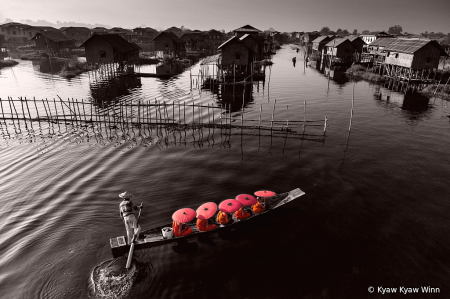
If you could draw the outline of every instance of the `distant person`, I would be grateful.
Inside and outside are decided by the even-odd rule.
[[[253,204],[252,209],[255,214],[259,214],[263,212],[266,209],[263,202],[263,198],[261,197],[257,197],[258,202],[254,205]]]
[[[235,218],[239,220],[242,220],[247,218],[250,217],[251,214],[247,212],[244,211],[244,205],[241,205],[240,209],[239,210],[235,212]]]
[[[299,52],[299,48],[297,48],[296,50],[297,54]]]
[[[294,68],[296,64],[296,57],[293,57],[292,60]]]
[[[203,232],[205,231],[209,231],[214,229],[218,227],[217,226],[213,224],[209,225],[208,220],[209,219],[197,219],[197,223],[196,224],[198,229]]]
[[[172,226],[175,236],[178,237],[185,236],[190,234],[193,232],[191,228],[186,224],[180,222],[174,221],[173,222]]]
[[[123,199],[119,206],[120,215],[124,222],[127,233],[127,244],[131,244],[132,239],[136,229],[139,230],[135,233],[139,233],[140,229],[138,227],[136,218],[133,212],[133,208],[135,210],[138,208],[130,201],[133,196],[131,192],[126,191],[118,195]]]
[[[218,222],[223,225],[225,225],[229,224],[233,221],[231,217],[225,212],[219,211],[216,218],[217,222]]]

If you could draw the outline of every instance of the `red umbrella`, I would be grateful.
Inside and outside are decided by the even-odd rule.
[[[228,199],[223,201],[219,204],[219,208],[222,212],[231,213],[232,213],[240,209],[241,205],[242,204],[238,201],[234,199]]]
[[[196,216],[196,214],[194,210],[189,208],[178,209],[172,216],[172,219],[177,222],[184,223],[188,222],[195,218]]]
[[[241,194],[237,196],[236,195],[236,200],[240,201],[243,204],[241,205],[250,206],[256,204],[257,201],[255,197],[251,195],[247,194]]]
[[[264,190],[260,191],[258,191],[254,193],[256,196],[265,198],[266,197],[270,197],[275,195],[276,193],[272,191]]]
[[[213,202],[208,202],[203,204],[196,210],[198,220],[199,219],[204,220],[211,218],[214,215],[217,210],[217,204],[216,204]]]

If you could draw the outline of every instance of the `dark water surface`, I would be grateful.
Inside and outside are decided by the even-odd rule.
[[[450,298],[450,184],[450,130],[448,102],[395,93],[362,81],[354,84],[336,71],[331,80],[314,68],[304,66],[299,56],[295,68],[290,61],[297,53],[287,45],[275,55],[264,86],[260,82],[245,98],[246,117],[257,118],[262,103],[265,119],[270,117],[273,102],[277,99],[277,109],[289,104],[289,119],[302,120],[305,100],[307,120],[323,120],[327,115],[328,123],[325,140],[258,136],[253,134],[222,136],[217,129],[212,137],[207,129],[193,131],[182,137],[168,133],[165,139],[155,132],[146,142],[130,133],[128,138],[103,138],[92,129],[43,124],[36,134],[23,130],[19,134],[11,121],[1,122],[0,162],[0,298],[88,298],[93,296],[90,275],[96,266],[111,258],[109,238],[124,234],[124,227],[118,213],[119,193],[128,190],[135,195],[135,203],[145,203],[140,222],[144,229],[170,222],[172,212],[183,207],[195,208],[207,201],[218,201],[262,189],[286,192],[299,187],[307,194],[262,218],[255,224],[233,233],[214,233],[206,241],[195,238],[185,245],[168,245],[134,252],[137,260],[150,268],[149,275],[131,291],[130,298],[391,298],[401,295],[369,294],[368,287],[415,287],[428,286],[440,289],[440,293],[413,296],[417,298]],[[18,66],[0,70],[0,97],[81,98],[92,101],[97,99],[177,101],[219,105],[226,102],[232,104],[233,116],[239,122],[242,99],[233,101],[233,95],[225,90],[219,93],[190,88],[189,70],[169,80],[150,78],[95,82],[87,73],[67,81],[26,61],[21,61]],[[350,138],[347,143],[353,87],[355,100]],[[306,132],[314,136],[323,134],[323,127],[308,127]],[[155,66],[146,66],[142,70],[155,72]],[[191,71],[195,75],[199,69],[196,64]]]

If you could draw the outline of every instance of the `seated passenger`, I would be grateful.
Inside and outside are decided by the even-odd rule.
[[[244,210],[244,207],[243,204],[239,210],[235,212],[235,215],[236,219],[243,220],[241,219],[245,219],[249,217],[250,217],[250,213],[246,213]]]
[[[188,235],[193,232],[191,228],[187,225],[179,222],[174,221],[172,226],[173,230],[174,233],[176,237],[179,237]]]
[[[258,202],[254,205],[252,207],[253,212],[257,214],[261,213],[261,212],[265,211],[266,208],[265,207],[263,203],[263,198],[259,197],[257,197]]]
[[[232,218],[228,216],[228,213],[220,211],[219,211],[216,218],[219,223],[223,225],[226,225],[231,223],[232,222]]]
[[[197,226],[198,230],[203,232],[205,231],[209,231],[215,229],[217,226],[213,224],[209,225],[208,220],[208,219],[203,220],[201,219],[197,219]]]

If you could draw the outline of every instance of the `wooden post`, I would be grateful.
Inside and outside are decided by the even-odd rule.
[[[35,105],[38,121],[40,118],[36,102],[35,97],[33,97],[33,100]],[[2,110],[2,114],[3,112],[3,106],[1,108]],[[0,105],[1,103],[1,98],[0,100]]]

